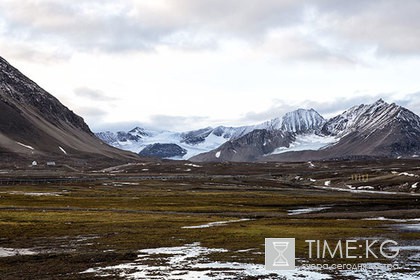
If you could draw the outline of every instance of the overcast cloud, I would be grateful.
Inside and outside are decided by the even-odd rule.
[[[316,109],[327,117],[357,104],[372,102],[379,98],[402,105],[420,115],[420,91],[417,75],[420,71],[420,1],[412,0],[347,1],[329,0],[308,1],[298,0],[199,0],[155,0],[151,1],[81,0],[76,1],[60,0],[17,1],[5,0],[0,2],[0,54],[82,116],[94,130],[113,127],[118,123],[152,125],[167,129],[194,129],[207,124],[239,125],[267,120],[299,107]],[[86,106],[86,102],[99,103]]]

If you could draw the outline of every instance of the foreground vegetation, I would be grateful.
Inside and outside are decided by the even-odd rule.
[[[418,232],[394,230],[390,222],[364,219],[375,217],[402,218],[418,218],[420,213],[418,197],[393,195],[381,195],[334,192],[302,186],[285,185],[281,180],[254,178],[240,179],[236,178],[226,179],[209,178],[182,180],[140,180],[128,179],[115,181],[110,179],[75,185],[35,185],[4,186],[0,188],[0,248],[27,248],[39,253],[32,255],[18,255],[0,258],[0,274],[2,279],[86,279],[95,278],[95,274],[79,274],[90,267],[112,265],[135,260],[139,249],[176,246],[198,242],[207,248],[225,248],[227,252],[209,254],[209,258],[216,261],[237,261],[249,263],[264,263],[264,239],[270,237],[294,237],[297,241],[297,256],[301,259],[307,255],[306,239],[336,240],[350,238],[373,238],[392,239],[408,243],[418,240]],[[320,206],[326,209],[317,212],[290,216],[289,210]],[[240,220],[245,220],[213,227],[193,228],[188,227],[219,221]],[[115,275],[108,278],[115,279]]]

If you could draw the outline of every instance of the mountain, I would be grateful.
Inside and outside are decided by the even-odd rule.
[[[287,113],[283,116],[279,118],[275,118],[262,124],[256,126],[253,128],[272,130],[280,130],[298,134],[307,133],[314,133],[319,131],[322,126],[325,122],[325,120],[318,112],[311,108],[310,110],[303,109],[299,109]]]
[[[326,121],[320,118],[314,118],[317,114],[298,110],[287,114],[279,121],[273,120],[267,123],[266,127],[255,135],[251,133],[252,137],[248,134],[238,139],[234,139],[226,143],[217,149],[191,158],[192,161],[301,161],[337,158],[384,157],[418,157],[420,153],[420,118],[412,112],[393,103],[389,104],[380,99],[373,104],[354,106],[341,114]],[[277,133],[267,133],[271,131],[277,131]]]
[[[137,157],[131,153],[118,150],[105,144],[94,136],[85,121],[62,104],[58,100],[12,66],[4,59],[0,57],[0,148],[1,162],[10,162],[21,161],[27,163],[37,160],[58,160],[85,162],[89,160],[95,160],[109,158],[121,160],[136,159]]]
[[[157,144],[164,145],[169,144],[173,144],[170,149],[172,150],[174,154],[168,153],[157,153],[162,155],[161,158],[180,159],[187,159],[198,154],[212,150],[218,147],[230,139],[235,132],[234,128],[219,126],[220,127],[213,128],[209,127],[197,130],[184,132],[181,133],[162,130],[150,130],[138,127],[135,128],[127,132],[121,131],[115,133],[109,131],[96,133],[96,136],[108,144],[121,149],[143,154],[145,153],[141,153],[146,147],[156,149],[156,147],[151,145]],[[175,153],[175,145],[185,151],[181,153],[179,151]],[[156,153],[153,157],[157,157]]]
[[[139,155],[149,157],[162,158],[166,158],[183,157],[187,152],[188,151],[179,146],[175,144],[166,144],[156,143],[146,146],[139,154]]]
[[[271,153],[277,148],[283,146],[288,146],[296,139],[293,133],[286,131],[278,130],[256,129],[237,139],[230,140],[214,150],[194,156],[189,160],[199,162],[216,162],[214,161],[223,162],[229,161],[242,162],[258,161],[263,155]]]
[[[287,113],[282,117],[273,119],[259,125],[242,128],[227,142],[216,149],[193,157],[190,160],[199,162],[204,161],[236,161],[240,162],[249,161],[257,161],[262,157],[270,154],[281,148],[290,148],[300,135],[314,135],[320,131],[325,121],[323,117],[313,109],[308,110],[302,109],[298,109]]]
[[[407,109],[393,103],[389,104],[381,99],[372,104],[355,106],[345,111],[341,114],[328,120],[323,126],[321,130],[321,135],[326,139],[333,139],[332,144],[324,146],[322,149],[310,151],[286,151],[282,154],[266,156],[263,160],[278,161],[287,161],[315,159],[341,158],[364,157],[418,157],[420,154],[420,117]]]
[[[299,109],[257,125],[237,127],[207,127],[202,129],[180,133],[165,131],[155,131],[136,128],[128,132],[110,133],[112,132],[98,133],[97,136],[114,146],[139,153],[146,147],[157,143],[162,144],[174,144],[169,147],[170,153],[157,153],[173,159],[188,159],[195,161],[300,161],[336,158],[367,157],[417,157],[420,153],[420,121],[418,116],[412,112],[394,103],[389,104],[381,99],[371,104],[355,106],[332,118],[327,121],[313,109]],[[179,153],[183,148],[187,153]]]
[[[163,158],[180,159],[189,159],[199,154],[205,153],[218,148],[229,141],[233,141],[237,140],[236,150],[242,150],[237,146],[252,141],[256,145],[270,142],[279,144],[275,147],[272,145],[260,146],[259,151],[252,152],[248,149],[246,155],[240,156],[241,153],[234,157],[245,159],[255,158],[263,152],[267,152],[267,149],[274,149],[279,146],[286,145],[293,139],[292,134],[315,133],[319,132],[322,126],[325,122],[324,118],[313,109],[307,110],[303,109],[299,109],[295,111],[287,113],[282,117],[273,119],[269,121],[256,125],[251,126],[233,127],[218,126],[217,128],[208,127],[201,129],[179,133],[175,132],[154,130],[148,130],[137,127],[127,132],[122,131],[114,133],[109,131],[105,132],[100,132],[96,134],[99,138],[111,145],[118,148],[132,151],[144,155],[143,150],[147,147],[151,148],[153,144],[173,144],[188,152],[183,154],[179,153],[173,156],[167,156],[172,153],[157,153],[165,156]],[[268,130],[270,133],[266,133],[249,135],[245,142],[241,142],[241,138],[257,130]],[[286,140],[275,139],[282,134]],[[230,153],[224,153],[224,157],[222,157],[218,160],[223,160]],[[271,133],[279,130],[283,133]]]

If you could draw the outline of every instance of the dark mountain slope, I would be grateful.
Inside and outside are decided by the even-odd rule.
[[[11,160],[16,159],[38,160],[58,159],[75,160],[104,159],[109,158],[121,160],[128,160],[137,159],[135,154],[119,150],[111,147],[96,138],[82,118],[78,116],[62,104],[58,100],[0,57],[0,151],[2,158]]]
[[[243,162],[256,161],[262,157],[260,156],[273,152],[275,148],[282,146],[287,146],[295,140],[294,134],[286,131],[275,130],[257,129],[237,139],[231,140],[227,142],[218,148],[209,152],[200,154],[191,158],[190,161],[203,162],[226,162],[224,161]]]

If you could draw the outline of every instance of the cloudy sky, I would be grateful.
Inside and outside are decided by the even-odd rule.
[[[0,0],[0,55],[23,72],[85,119],[94,131],[128,129],[135,125],[175,130],[185,130],[217,125],[241,125],[258,123],[283,114],[298,107],[315,109],[325,116],[330,117],[356,104],[372,102],[379,98],[402,105],[420,115],[420,1],[365,1],[361,0],[345,1],[320,0],[316,1],[282,0],[84,0],[73,1],[65,0]]]

